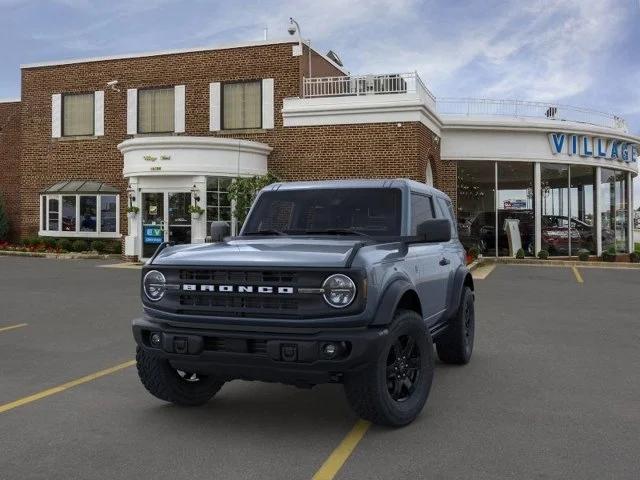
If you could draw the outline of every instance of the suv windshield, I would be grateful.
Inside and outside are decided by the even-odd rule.
[[[401,211],[401,193],[400,189],[380,188],[340,188],[334,189],[296,190],[266,192],[262,194],[245,224],[243,235],[263,234],[268,235],[287,234],[291,235],[318,234],[345,235],[396,236],[400,234]]]

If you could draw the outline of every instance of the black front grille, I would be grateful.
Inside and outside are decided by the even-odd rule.
[[[231,268],[191,267],[161,268],[169,284],[174,284],[177,288],[167,290],[163,299],[158,303],[144,302],[151,308],[182,315],[220,317],[291,318],[309,318],[350,314],[361,310],[364,306],[363,297],[357,297],[350,307],[340,310],[331,308],[317,291],[328,276],[337,273],[340,269],[294,269],[288,270],[280,269],[268,270]],[[351,274],[361,293],[364,283],[363,276],[358,272],[346,272]],[[260,291],[260,287],[268,287],[268,291]],[[279,290],[280,287],[286,287],[285,291]]]

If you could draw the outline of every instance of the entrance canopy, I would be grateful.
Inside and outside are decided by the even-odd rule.
[[[119,189],[103,182],[92,180],[71,180],[57,183],[45,189],[40,193],[45,194],[119,194]]]

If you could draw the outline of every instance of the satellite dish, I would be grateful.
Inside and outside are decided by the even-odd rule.
[[[330,59],[335,63],[341,67],[343,66],[343,64],[339,56],[332,50],[328,51],[330,52],[327,52],[326,56]]]

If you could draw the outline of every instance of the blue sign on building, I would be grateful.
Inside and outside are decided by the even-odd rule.
[[[163,229],[156,226],[144,226],[144,243],[149,244],[159,244],[163,242],[164,234]]]

